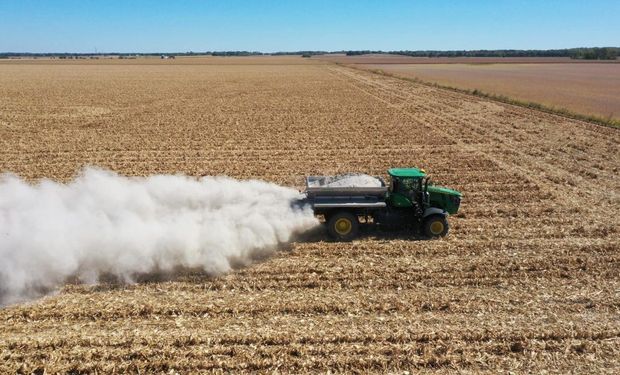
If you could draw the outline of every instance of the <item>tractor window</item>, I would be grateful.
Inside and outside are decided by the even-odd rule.
[[[394,187],[395,191],[402,193],[408,193],[413,190],[417,190],[418,185],[417,183],[418,181],[414,179],[410,178],[406,178],[404,179],[400,179],[397,184],[395,182]]]

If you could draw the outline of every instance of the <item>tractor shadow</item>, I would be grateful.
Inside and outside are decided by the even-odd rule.
[[[63,288],[64,292],[81,293],[104,293],[116,290],[128,290],[144,288],[161,288],[167,290],[175,287],[168,282],[199,284],[204,285],[205,289],[218,289],[227,283],[226,276],[230,273],[210,273],[199,267],[190,268],[179,266],[168,270],[156,269],[149,272],[132,275],[131,280],[125,280],[112,274],[101,274],[95,284],[86,284],[79,280],[77,276],[68,278]],[[274,252],[280,252],[282,256],[286,256],[286,252],[294,249],[296,244],[311,243],[339,243],[346,244],[350,242],[334,240],[328,233],[325,223],[321,224],[308,231],[296,235],[288,241],[243,259],[230,258],[230,271],[236,272],[246,269],[251,265],[255,265],[267,262],[274,257]],[[396,240],[419,241],[427,239],[408,230],[382,230],[374,225],[360,223],[359,234],[353,241],[374,240],[383,241]],[[48,290],[39,294],[37,298],[49,294]]]
[[[380,240],[384,241],[391,240],[424,241],[429,239],[412,230],[404,229],[382,229],[372,224],[368,224],[360,223],[359,233],[354,240]],[[347,243],[347,241],[334,240],[329,234],[325,223],[322,223],[311,230],[298,234],[292,239],[291,243],[317,243],[322,242],[343,243]]]

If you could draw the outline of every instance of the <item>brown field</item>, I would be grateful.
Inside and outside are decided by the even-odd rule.
[[[572,59],[568,57],[468,57],[416,57],[400,55],[384,54],[372,54],[348,56],[344,54],[329,54],[327,55],[317,55],[312,57],[312,59],[344,64],[505,64],[545,64],[549,63],[556,64],[560,63],[583,64],[620,63],[620,60],[611,61],[589,60],[584,60]]]
[[[0,64],[0,171],[10,171],[31,179],[49,177],[66,182],[84,165],[99,165],[133,176],[159,173],[224,174],[240,178],[254,177],[300,187],[303,175],[358,171],[381,174],[391,166],[418,166],[430,170],[435,180],[464,192],[463,211],[451,218],[452,232],[446,239],[420,242],[404,234],[371,234],[351,243],[324,242],[320,231],[288,246],[268,260],[215,279],[199,273],[187,273],[172,280],[129,285],[71,285],[45,299],[0,310],[0,373],[30,372],[71,373],[328,372],[496,372],[619,373],[620,367],[620,131],[398,79],[330,64],[240,64],[233,59],[236,65],[136,64]]]
[[[227,56],[181,56],[174,59],[162,59],[158,56],[149,57],[126,58],[120,59],[116,56],[112,57],[103,56],[98,58],[63,59],[43,57],[31,58],[33,57],[18,58],[0,59],[0,66],[5,65],[22,65],[26,64],[45,65],[51,64],[56,65],[138,65],[204,65],[279,65],[318,64],[323,61],[303,58],[299,55],[287,55],[277,56],[258,55],[254,56],[241,57]]]
[[[620,119],[620,64],[608,63],[577,63],[573,64],[561,63],[471,64],[389,64],[382,63],[357,65],[366,69],[376,69],[402,77],[415,78],[456,88],[472,90],[476,89],[486,93],[503,95],[522,101],[540,103],[550,107],[567,109],[574,112],[606,118]]]

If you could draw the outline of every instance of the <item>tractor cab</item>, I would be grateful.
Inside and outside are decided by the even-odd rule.
[[[388,201],[392,207],[401,208],[414,208],[418,210],[425,210],[429,208],[435,208],[440,209],[449,214],[456,214],[459,208],[462,194],[458,191],[434,185],[430,182],[430,178],[423,169],[417,168],[393,168],[388,170],[391,181],[388,197]]]
[[[401,208],[408,208],[420,205],[428,205],[429,201],[429,196],[425,189],[428,183],[425,170],[416,168],[393,168],[388,170],[391,181],[388,199],[392,207]]]

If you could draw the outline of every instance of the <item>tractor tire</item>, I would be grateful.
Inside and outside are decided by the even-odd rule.
[[[331,215],[327,223],[327,228],[331,237],[339,241],[350,241],[357,237],[359,230],[359,221],[357,217],[349,212],[341,211]]]
[[[446,216],[442,215],[432,215],[424,219],[423,226],[423,232],[426,237],[430,238],[445,237],[448,233],[449,229],[449,225]]]

